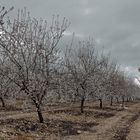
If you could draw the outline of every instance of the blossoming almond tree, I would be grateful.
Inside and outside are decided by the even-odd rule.
[[[65,17],[60,24],[59,20],[59,16],[53,17],[51,24],[50,26],[47,21],[42,20],[38,20],[34,18],[31,18],[29,14],[24,10],[19,11],[16,19],[8,25],[8,29],[3,25],[3,30],[4,34],[0,41],[0,46],[2,50],[4,55],[6,55],[9,62],[8,68],[10,71],[8,78],[17,85],[20,89],[22,91],[32,100],[37,110],[38,115],[40,123],[44,122],[41,109],[42,104],[45,97],[47,93],[51,91],[51,87],[55,66],[59,57],[58,56],[59,51],[58,44],[69,24]]]
[[[98,61],[98,56],[95,50],[95,47],[93,42],[91,41],[93,40],[86,40],[88,41],[79,42],[78,47],[68,48],[67,49],[65,55],[64,62],[65,70],[67,74],[68,82],[66,83],[69,87],[72,91],[74,91],[69,93],[74,93],[76,98],[80,100],[80,105],[81,113],[85,112],[84,111],[84,104],[90,95],[91,91],[91,78],[93,78],[95,76],[99,69],[102,64],[102,62]]]

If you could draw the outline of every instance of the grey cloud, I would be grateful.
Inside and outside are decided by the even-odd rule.
[[[105,50],[112,52],[112,57],[116,59],[121,64],[125,66],[132,67],[136,67],[140,65],[140,54],[139,56],[140,48],[140,10],[140,0],[7,0],[9,1],[0,0],[1,4],[7,7],[14,6],[15,9],[24,7],[25,5],[29,9],[32,15],[36,17],[41,17],[45,19],[49,19],[50,20],[53,14],[60,14],[61,17],[67,17],[71,21],[71,25],[68,30],[68,32],[74,32],[84,37],[91,36],[95,37],[95,41],[97,38],[100,48],[104,45]],[[15,15],[16,11],[10,14]]]

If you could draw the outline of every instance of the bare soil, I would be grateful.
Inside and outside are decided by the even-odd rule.
[[[56,106],[52,106],[46,107],[43,112],[43,115],[45,119],[45,123],[41,125],[38,121],[37,113],[33,110],[24,110],[20,108],[10,107],[4,108],[0,108],[0,140],[19,140],[17,139],[24,140],[140,140],[140,102],[132,102],[130,103],[125,103],[125,108],[120,108],[119,104],[116,104],[110,107],[107,103],[103,109],[99,109],[97,103],[92,104],[90,103],[85,106],[85,111],[82,115],[79,111],[79,107],[77,105],[73,105],[69,106],[67,105]]]

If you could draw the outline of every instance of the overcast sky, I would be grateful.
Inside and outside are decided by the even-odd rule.
[[[66,34],[68,36],[73,32],[75,32],[78,38],[83,39],[89,36],[94,37],[94,38],[99,46],[104,46],[105,51],[110,52],[112,55],[125,70],[131,74],[136,76],[140,76],[137,70],[140,65],[140,0],[0,0],[2,6],[8,7],[15,6],[15,12],[17,8],[22,8],[26,6],[34,17],[41,17],[44,19],[50,19],[53,14],[58,14],[62,17],[68,18],[71,24]],[[13,10],[13,15],[15,14]]]

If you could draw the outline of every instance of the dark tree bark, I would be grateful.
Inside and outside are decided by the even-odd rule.
[[[33,97],[32,100],[34,103],[36,107],[39,120],[40,123],[44,123],[44,121],[41,108],[41,104],[37,103],[35,99]]]
[[[40,123],[44,123],[44,121],[42,113],[40,106],[38,106],[37,109],[37,111]]]
[[[124,107],[125,98],[126,97],[122,96],[122,104]]]
[[[125,100],[124,96],[122,96],[122,102],[124,105]]]
[[[99,99],[100,103],[100,109],[102,109],[103,108],[102,99]]]
[[[113,97],[110,97],[110,106],[114,105],[113,104]]]
[[[0,99],[2,103],[2,107],[5,107],[5,103],[3,98],[1,96]]]
[[[129,102],[129,97],[127,97],[127,102]]]
[[[81,110],[81,113],[84,113],[84,105],[85,99],[84,96],[81,100],[81,108],[80,106]]]

